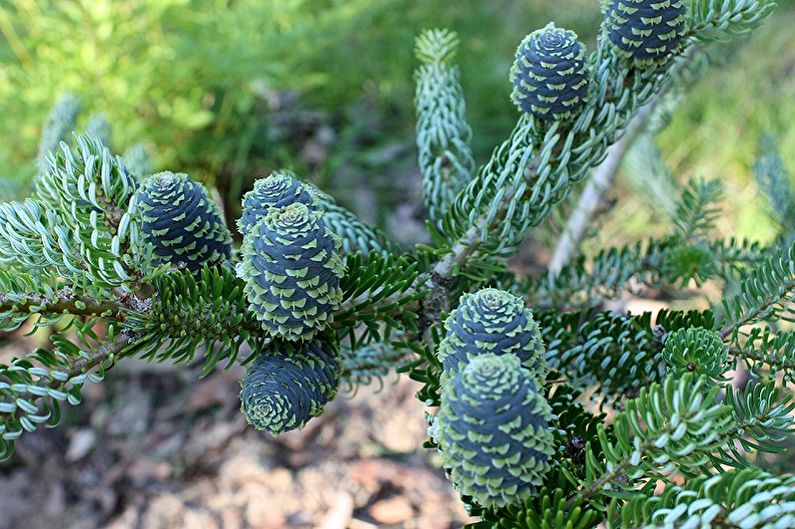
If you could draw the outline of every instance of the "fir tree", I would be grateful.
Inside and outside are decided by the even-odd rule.
[[[417,397],[431,409],[430,448],[440,450],[444,466],[480,528],[701,527],[791,527],[795,510],[793,478],[768,474],[756,466],[759,454],[778,451],[793,426],[791,384],[795,377],[795,338],[787,324],[795,312],[795,249],[788,235],[771,245],[711,237],[722,187],[716,182],[692,179],[673,208],[669,235],[580,256],[548,276],[519,278],[505,264],[529,233],[597,165],[647,104],[682,79],[678,68],[695,48],[753,31],[774,9],[772,0],[613,0],[602,2],[604,21],[596,48],[589,54],[571,31],[548,24],[519,43],[509,84],[519,114],[515,128],[482,165],[474,163],[458,70],[454,64],[457,36],[446,30],[425,31],[417,40],[417,141],[432,243],[404,252],[315,187],[282,170],[257,183],[244,200],[241,250],[231,250],[229,231],[206,189],[184,174],[152,172],[140,151],[114,157],[106,140],[84,135],[62,142],[77,110],[62,102],[43,138],[35,193],[27,200],[0,204],[0,325],[5,332],[26,325],[51,331],[51,345],[0,366],[0,457],[9,458],[20,435],[59,422],[62,406],[79,404],[83,384],[98,381],[117,363],[136,356],[157,362],[203,362],[203,375],[236,362],[249,366],[240,394],[242,411],[253,426],[276,434],[305,425],[334,397],[341,382],[352,388],[397,370],[423,383]],[[625,314],[604,311],[605,303],[625,292],[648,288],[675,288],[709,281],[732,285],[710,310]],[[760,181],[783,187],[782,167],[770,153],[758,166]],[[746,364],[754,376],[739,390],[727,382],[728,372]],[[586,392],[614,415],[611,422],[582,403]],[[784,230],[792,208],[773,200]]]

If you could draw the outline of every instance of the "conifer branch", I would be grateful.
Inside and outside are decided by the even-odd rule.
[[[561,238],[556,246],[548,267],[548,275],[550,280],[557,276],[563,267],[570,262],[577,252],[582,241],[604,199],[604,195],[612,188],[624,158],[638,136],[644,131],[660,96],[642,108],[641,108],[624,133],[615,143],[608,148],[605,160],[598,166],[594,170],[579,198],[561,234]]]
[[[691,45],[685,54],[677,58],[667,82],[649,103],[640,108],[619,139],[609,147],[604,161],[594,169],[570,216],[553,253],[548,269],[548,274],[550,281],[559,274],[561,269],[573,259],[585,234],[593,219],[597,215],[605,193],[612,187],[627,154],[639,136],[646,132],[661,106],[665,108],[670,99],[683,92],[688,87],[693,84],[704,67],[704,62],[696,60],[702,50],[697,45]]]
[[[140,181],[152,168],[143,162],[133,171],[109,151],[110,123],[92,119],[91,134],[46,151],[47,171],[38,178],[34,198],[0,206],[0,292],[1,330],[15,330],[35,315],[34,330],[50,324],[52,345],[0,366],[0,460],[9,457],[19,436],[59,422],[62,405],[79,405],[84,382],[101,380],[118,359],[136,356],[153,362],[202,363],[202,376],[239,362],[248,369],[241,383],[241,410],[251,426],[277,435],[302,426],[321,413],[344,380],[352,387],[385,377],[396,364],[422,385],[416,397],[439,412],[429,417],[429,447],[439,447],[450,480],[481,521],[472,528],[569,526],[584,528],[623,517],[638,496],[650,501],[632,514],[647,515],[656,479],[674,490],[673,475],[682,475],[688,487],[706,470],[750,465],[745,453],[781,451],[784,435],[792,431],[794,403],[775,383],[794,380],[793,333],[738,329],[763,320],[795,320],[795,247],[786,256],[745,241],[711,241],[707,234],[717,213],[718,183],[692,181],[672,219],[677,229],[661,240],[607,249],[591,258],[570,259],[584,226],[593,218],[593,192],[585,192],[561,264],[539,281],[518,279],[506,263],[528,234],[571,189],[609,156],[603,182],[612,180],[621,157],[667,89],[685,79],[695,43],[748,31],[770,11],[771,0],[615,0],[605,3],[597,49],[589,56],[575,32],[550,24],[526,36],[519,45],[511,71],[511,97],[521,114],[512,133],[476,171],[458,71],[452,62],[458,41],[451,31],[431,31],[418,38],[417,140],[432,244],[404,253],[320,190],[282,169],[258,181],[243,200],[240,251],[234,251],[228,226],[207,189],[188,175],[163,172]],[[717,324],[711,311],[663,311],[633,316],[590,308],[565,314],[560,307],[596,305],[634,286],[669,288],[716,277],[740,281],[738,295],[724,299],[724,319]],[[726,383],[728,371],[742,359],[767,379],[735,392]],[[577,401],[586,391],[617,411],[612,424]],[[70,109],[66,107],[52,137],[69,128]],[[744,513],[727,509],[717,514],[730,521]]]
[[[744,346],[737,346],[730,348],[729,352],[736,358],[753,363],[762,363],[768,366],[773,367],[776,371],[795,372],[795,357],[792,356],[792,350],[786,352],[780,351],[781,356],[768,354],[758,350],[751,342]],[[793,342],[791,335],[789,342]],[[790,344],[795,346],[795,343]]]
[[[777,5],[775,0],[693,0],[690,10],[691,24],[688,35],[703,41],[719,41],[745,34],[755,28],[770,15]]]
[[[78,316],[99,316],[116,319],[123,319],[124,305],[116,301],[95,299],[87,296],[76,296],[67,290],[56,293],[53,297],[32,293],[10,295],[6,293],[0,293],[0,313],[10,312],[23,314],[28,313],[34,313],[50,315],[67,314]]]
[[[767,376],[774,377],[780,373],[785,384],[795,381],[795,332],[788,332],[780,331],[774,334],[770,328],[754,327],[742,345],[731,337],[726,338],[730,353],[735,360],[743,360],[751,371],[758,374],[763,370],[768,370]]]
[[[71,378],[90,371],[110,359],[115,358],[127,347],[133,343],[139,337],[127,331],[122,331],[109,340],[103,343],[90,352],[86,357],[81,357],[72,364],[67,371],[68,377]]]
[[[736,454],[735,444],[772,452],[780,451],[770,440],[780,441],[782,432],[792,431],[793,418],[789,414],[795,406],[788,395],[778,402],[779,393],[774,384],[750,384],[741,395],[730,388],[724,402],[717,402],[719,386],[705,387],[705,379],[696,379],[688,374],[678,380],[667,379],[662,386],[653,385],[647,394],[644,389],[638,398],[627,403],[627,409],[616,417],[615,428],[621,428],[624,434],[611,444],[605,435],[603,426],[599,425],[601,447],[609,464],[599,477],[590,481],[566,503],[570,507],[580,498],[588,500],[600,495],[607,485],[616,483],[622,478],[636,479],[662,478],[677,470],[686,476],[703,475],[705,462],[714,465],[744,466],[745,462]],[[596,471],[600,466],[590,448],[586,448],[588,463]],[[678,403],[660,417],[655,414],[674,403]],[[639,444],[633,436],[643,439]]]
[[[795,476],[775,476],[760,469],[735,469],[719,474],[699,477],[686,484],[667,486],[661,495],[637,495],[621,506],[616,500],[610,506],[608,527],[627,529],[655,528],[710,527],[717,529],[736,529],[756,527],[790,526],[795,507]]]
[[[609,469],[600,473],[599,477],[590,481],[581,489],[577,493],[577,497],[587,501],[601,494],[607,485],[614,484],[621,478],[628,478],[630,473],[637,472],[641,464],[661,452],[660,439],[669,439],[685,425],[685,430],[693,427],[688,423],[693,422],[696,426],[724,415],[727,408],[713,405],[705,410],[692,407],[682,410],[677,410],[677,422],[667,422],[662,428],[658,428],[645,437],[641,443],[629,445],[630,441],[627,436],[624,444],[630,453],[620,453],[621,447],[614,447],[611,451],[612,457],[621,457],[620,462],[610,465]],[[661,399],[659,386],[653,386],[648,395],[649,399]],[[575,496],[567,501],[567,507],[572,507],[577,500]],[[626,417],[635,412],[634,408],[630,408],[621,415]],[[679,397],[692,398],[692,395],[686,396],[680,389]],[[707,449],[713,448],[714,441],[708,443]],[[592,447],[586,447],[586,453],[590,455]],[[644,391],[638,399],[643,399],[647,396]],[[676,384],[671,380],[667,380],[667,384]],[[701,431],[702,436],[706,438],[708,434]],[[692,457],[695,453],[691,450],[688,455]],[[726,416],[721,424],[726,424]],[[709,406],[710,402],[705,402],[705,406]],[[600,439],[607,439],[603,434]],[[653,398],[652,391],[657,393]],[[716,392],[710,394],[713,398]],[[687,382],[693,383],[692,379]],[[606,450],[608,446],[601,449]],[[701,399],[697,399],[700,404]],[[592,464],[597,464],[595,460]]]
[[[583,255],[563,267],[555,277],[528,278],[522,286],[527,292],[526,297],[533,305],[542,308],[573,309],[571,308],[594,306],[616,297],[623,291],[634,292],[644,287],[651,287],[662,278],[666,251],[670,245],[669,241],[659,241],[651,240],[644,244],[642,243],[616,248],[608,248],[600,252],[588,261]]]
[[[60,419],[62,404],[78,405],[81,401],[80,389],[86,380],[97,381],[102,379],[106,370],[112,367],[116,357],[137,339],[137,334],[122,330],[111,338],[84,351],[74,343],[57,335],[52,338],[56,346],[53,352],[40,349],[23,358],[14,359],[10,365],[0,364],[0,422],[0,459],[5,459],[13,453],[15,440],[25,431],[34,431],[42,424],[57,424]]]
[[[559,122],[550,126],[542,140],[538,141],[533,120],[525,115],[520,118],[511,136],[496,149],[492,157],[466,189],[461,192],[445,218],[446,233],[452,242],[435,269],[437,276],[450,278],[474,253],[502,257],[510,255],[525,236],[527,229],[541,222],[553,205],[564,197],[574,183],[584,178],[591,166],[600,163],[608,146],[621,137],[622,132],[641,106],[645,105],[667,80],[665,72],[620,71],[614,62],[616,58],[603,46],[596,53],[606,71],[615,69],[616,79],[604,79],[599,96],[567,132]],[[598,138],[580,133],[579,127],[586,128],[590,131],[599,130]],[[603,108],[612,108],[616,111],[608,122],[600,123],[608,118]],[[578,156],[571,156],[574,149]]]
[[[680,266],[680,251],[690,249],[672,238],[603,249],[591,258],[580,256],[562,268],[558,275],[551,282],[548,276],[543,278],[527,278],[520,283],[521,292],[525,292],[528,302],[540,308],[556,308],[562,310],[573,310],[581,307],[596,306],[616,298],[623,293],[637,294],[645,289],[670,284],[685,278],[692,270],[687,266]],[[720,278],[725,280],[734,279],[741,274],[764,263],[768,250],[757,244],[744,241],[718,239],[696,247],[697,257],[704,258],[698,271],[700,279]]]
[[[61,374],[57,377],[42,377],[37,381],[37,385],[42,388],[59,389],[67,382],[81,375],[88,373],[101,364],[116,357],[139,337],[134,333],[124,330],[110,339],[99,344],[83,355],[79,356],[71,363],[63,365],[57,369]]]
[[[456,196],[469,181],[476,169],[470,145],[472,132],[465,118],[466,109],[457,67],[451,64],[458,46],[458,40],[456,34],[447,30],[430,30],[424,32],[417,38],[415,53],[423,64],[416,73],[416,90],[415,103],[417,114],[416,134],[420,168],[423,174],[424,199],[429,219],[436,224]]]
[[[725,322],[718,332],[719,336],[724,340],[735,335],[741,327],[762,319],[775,318],[783,314],[785,318],[792,319],[795,300],[795,244],[785,253],[779,250],[773,256],[768,258],[747,277],[740,285],[740,294],[723,301],[727,316]]]

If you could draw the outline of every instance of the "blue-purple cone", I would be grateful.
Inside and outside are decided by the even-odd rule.
[[[134,215],[139,219],[144,241],[152,244],[157,263],[169,263],[195,271],[201,269],[205,263],[212,265],[228,258],[231,252],[231,236],[220,210],[209,196],[205,187],[182,173],[162,172],[145,178],[135,195]]]
[[[339,255],[340,241],[326,226],[322,214],[298,202],[272,209],[255,225],[244,239],[239,275],[246,281],[244,288],[249,304],[264,329],[274,337],[294,341],[307,341],[329,325],[342,299],[340,281],[344,273],[344,265]]]
[[[648,66],[658,62],[667,60],[669,56],[679,50],[687,29],[686,4],[685,0],[611,0],[605,14],[604,24],[610,41],[621,54],[631,58],[640,66]]]
[[[458,308],[452,311],[445,322],[446,337],[439,345],[437,355],[447,373],[453,374],[459,371],[472,359],[480,355],[492,353],[498,355],[511,353],[516,355],[531,374],[538,384],[543,384],[547,369],[544,357],[544,347],[539,328],[530,310],[526,308],[523,300],[505,291],[492,288],[485,288],[475,293],[462,295]]]
[[[461,372],[444,383],[441,396],[441,406],[437,417],[438,435],[444,465],[456,489],[463,495],[472,496],[481,506],[498,508],[517,503],[532,495],[543,479],[549,468],[549,459],[554,452],[553,435],[550,429],[551,409],[543,396],[537,392],[535,382],[527,371],[521,368],[519,358],[511,354],[499,356],[488,354],[473,358]]]
[[[552,23],[528,35],[518,47],[510,76],[513,87],[511,98],[520,110],[544,121],[566,121],[576,117],[583,108],[588,99],[590,75],[585,56],[585,46],[578,39],[576,33],[557,27]]]
[[[238,222],[238,227],[241,234],[245,236],[262,217],[273,207],[281,207],[297,202],[309,205],[313,203],[313,197],[308,188],[290,171],[283,170],[277,171],[266,177],[255,181],[253,189],[244,195],[242,203],[242,215]]]
[[[335,396],[340,377],[341,365],[337,345],[329,339],[320,339],[301,344],[277,342],[270,351],[261,352],[251,365],[241,384],[241,410],[250,424],[259,430],[265,430],[275,435],[304,426],[311,418],[321,414],[326,404]]]

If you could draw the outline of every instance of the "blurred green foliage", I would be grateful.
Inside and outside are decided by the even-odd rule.
[[[219,186],[222,192],[237,195],[255,173],[279,165],[302,165],[298,156],[306,124],[298,118],[301,109],[321,110],[334,131],[349,128],[361,134],[336,137],[343,156],[355,151],[366,157],[359,145],[407,135],[413,127],[412,39],[423,27],[444,25],[457,29],[463,37],[462,60],[473,121],[480,124],[478,144],[483,153],[512,125],[514,112],[508,101],[507,73],[516,44],[524,34],[551,17],[577,28],[596,29],[594,11],[563,8],[551,0],[536,2],[463,0],[459,2],[391,0],[8,0],[0,6],[0,94],[5,110],[0,117],[2,173],[19,181],[29,179],[41,124],[57,96],[70,90],[81,98],[85,112],[104,111],[114,126],[116,151],[143,140],[156,155],[157,166],[187,171]],[[297,106],[279,95],[283,90],[299,93]],[[349,106],[362,101],[372,102],[347,112]],[[372,137],[373,121],[382,137]],[[287,117],[277,112],[290,103]],[[578,20],[578,12],[588,13],[588,20]],[[358,114],[379,113],[376,119]]]
[[[777,10],[724,67],[710,70],[705,79],[690,92],[677,111],[670,126],[661,133],[658,140],[671,170],[682,179],[695,175],[724,179],[726,186],[727,208],[730,214],[719,227],[724,232],[757,239],[771,239],[776,232],[764,212],[767,205],[764,199],[750,200],[759,195],[752,177],[752,169],[760,150],[760,138],[769,133],[777,137],[785,164],[795,168],[795,31],[795,0],[780,0]]]
[[[416,169],[413,151],[413,39],[422,28],[443,26],[456,30],[463,41],[458,55],[477,160],[483,160],[512,127],[516,113],[509,100],[508,73],[516,46],[524,35],[551,20],[576,31],[592,47],[600,18],[591,0],[458,0],[31,0],[4,0],[0,5],[0,136],[0,174],[23,188],[35,171],[33,166],[41,124],[56,98],[69,90],[82,98],[81,129],[91,112],[104,111],[113,125],[115,151],[143,141],[155,156],[156,168],[187,172],[217,187],[234,217],[239,197],[254,178],[276,167],[289,166],[320,183],[356,210],[356,194],[349,191],[360,183],[375,189],[379,202],[395,202],[410,192]],[[681,182],[693,175],[725,179],[731,219],[740,219],[740,235],[764,236],[768,227],[759,202],[746,199],[754,191],[751,170],[763,132],[777,135],[786,164],[795,168],[795,32],[795,0],[781,0],[778,12],[724,68],[713,70],[687,97],[658,141],[669,167]],[[617,236],[632,237],[655,221],[624,187]],[[638,222],[624,222],[634,210]]]

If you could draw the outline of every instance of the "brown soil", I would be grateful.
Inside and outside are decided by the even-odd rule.
[[[120,364],[103,384],[86,386],[84,405],[68,410],[60,426],[23,436],[11,461],[0,465],[0,529],[75,529],[102,528],[125,529],[275,529],[279,528],[362,529],[378,527],[437,529],[460,527],[467,519],[464,509],[439,468],[437,455],[422,447],[426,430],[423,405],[413,397],[418,387],[406,379],[388,381],[379,393],[377,384],[360,390],[354,398],[338,396],[323,416],[310,422],[305,429],[275,438],[248,428],[238,408],[240,367],[199,380],[195,368],[149,365],[130,359]]]

